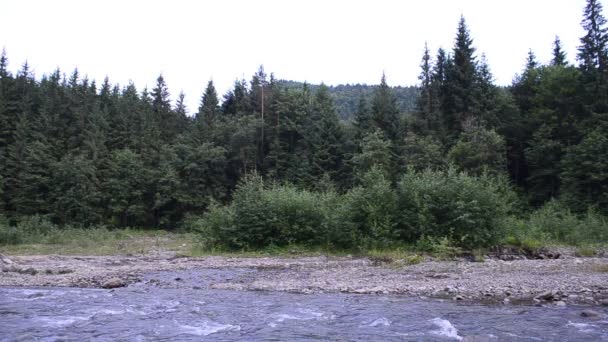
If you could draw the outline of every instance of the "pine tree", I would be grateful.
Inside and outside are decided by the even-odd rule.
[[[387,83],[385,74],[383,72],[380,85],[375,89],[372,101],[371,114],[373,123],[375,127],[380,129],[391,142],[396,142],[400,137],[400,132],[399,111],[396,103],[396,99]]]
[[[99,191],[99,184],[94,163],[83,156],[66,155],[59,161],[52,164],[51,171],[52,175],[50,199],[51,209],[52,213],[56,216],[61,225],[70,224],[78,226],[86,226],[100,222],[101,217],[100,212],[100,204],[101,195]]]
[[[190,120],[188,116],[188,111],[185,102],[185,95],[183,91],[180,91],[175,105],[174,112],[176,117],[177,123],[177,132],[181,134],[186,133],[189,127]]]
[[[363,93],[359,94],[359,99],[357,109],[353,123],[355,128],[356,132],[355,138],[358,140],[362,139],[365,135],[369,133],[372,127],[372,118],[367,103],[366,99]]]
[[[580,68],[583,73],[583,86],[587,93],[586,102],[596,112],[604,112],[608,111],[608,99],[606,95],[608,91],[608,29],[606,26],[607,21],[602,13],[603,7],[599,0],[587,0],[582,25],[586,32],[585,36],[581,38],[581,46],[579,46],[577,58],[580,63]]]
[[[478,85],[477,87],[478,107],[479,115],[477,119],[482,126],[495,128],[498,124],[497,112],[497,105],[498,89],[494,84],[493,76],[486,58],[485,54],[482,54],[478,67],[477,74],[478,79],[477,80]]]
[[[586,32],[585,36],[581,38],[581,45],[577,57],[580,62],[581,69],[586,73],[592,73],[596,71],[602,73],[606,70],[608,59],[608,30],[605,26],[607,22],[602,13],[603,7],[599,0],[588,0],[584,12],[582,25]]]
[[[608,160],[602,156],[608,155],[608,140],[605,127],[598,127],[587,135],[579,144],[568,148],[562,161],[563,170],[559,178],[563,184],[562,196],[570,206],[580,212],[583,212],[590,207],[595,207],[600,210],[603,214],[608,214]]]
[[[479,118],[478,90],[478,84],[477,65],[475,53],[476,49],[473,46],[473,41],[471,37],[464,17],[461,17],[458,26],[456,38],[453,53],[452,62],[448,67],[446,71],[446,78],[445,82],[446,86],[445,96],[448,102],[444,106],[444,111],[447,117],[446,125],[450,135],[454,138],[458,136],[462,130],[463,124],[471,118]]]
[[[220,112],[219,102],[216,90],[212,80],[211,79],[208,83],[203,95],[202,94],[201,103],[197,114],[195,120],[199,125],[203,124],[209,127],[212,127],[215,121],[218,120],[219,110]]]
[[[158,136],[166,142],[172,141],[179,134],[180,118],[172,111],[170,100],[170,96],[167,85],[162,74],[157,79],[156,85],[152,91],[152,96],[151,107],[153,115],[150,119],[151,130],[157,131]],[[145,102],[146,96],[142,96]]]
[[[138,226],[145,225],[146,221],[146,209],[144,199],[145,183],[145,176],[146,170],[140,156],[129,149],[113,151],[108,161],[106,177],[102,184],[105,205],[110,222],[121,227]]]
[[[420,81],[420,93],[417,99],[416,108],[416,114],[415,131],[422,134],[427,134],[432,128],[431,117],[435,111],[435,95],[432,83],[433,83],[432,63],[430,54],[427,43],[425,43],[424,51],[420,67],[422,71],[418,77]]]
[[[568,64],[567,59],[566,53],[563,49],[562,43],[559,37],[557,35],[553,44],[553,55],[551,63],[551,65],[556,66],[565,66]]]
[[[393,148],[390,140],[386,139],[382,131],[377,129],[367,135],[366,135],[360,143],[360,150],[361,152],[354,155],[351,161],[354,167],[356,177],[359,181],[363,179],[366,174],[374,168],[381,171],[385,177],[390,177],[391,179],[395,172],[395,166]]]
[[[308,141],[311,160],[310,163],[312,167],[311,174],[312,180],[317,180],[321,177],[326,174],[334,181],[338,180],[338,175],[341,170],[343,156],[342,145],[342,132],[338,117],[336,113],[332,99],[327,86],[321,84],[316,93],[313,106],[312,114],[309,122],[307,126],[306,139]]]

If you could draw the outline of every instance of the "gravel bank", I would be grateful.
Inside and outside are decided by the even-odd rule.
[[[22,286],[26,287],[45,286],[92,287],[117,287],[144,280],[144,275],[160,271],[182,271],[195,270],[204,277],[204,269],[252,269],[256,272],[247,272],[247,276],[213,280],[209,287],[216,289],[277,291],[308,293],[332,292],[394,294],[422,297],[445,298],[455,300],[498,303],[539,303],[561,305],[579,303],[608,305],[608,258],[578,258],[571,256],[564,256],[558,259],[505,261],[496,259],[489,259],[484,262],[452,261],[425,261],[416,265],[400,266],[390,263],[373,262],[366,258],[336,257],[297,257],[291,258],[269,257],[252,258],[222,257],[179,258],[169,253],[157,253],[144,256],[22,256],[0,257],[0,286]],[[185,286],[177,279],[173,282],[156,282],[158,286],[171,287]]]

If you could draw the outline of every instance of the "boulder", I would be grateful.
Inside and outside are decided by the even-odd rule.
[[[581,314],[582,317],[592,318],[596,318],[600,316],[601,315],[599,312],[592,310],[588,309],[581,312]]]
[[[112,289],[116,288],[125,287],[127,284],[122,280],[118,278],[111,278],[103,283],[101,287],[105,289]]]

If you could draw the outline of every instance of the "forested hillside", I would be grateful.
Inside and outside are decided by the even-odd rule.
[[[542,65],[530,50],[526,66],[508,89],[495,86],[489,63],[477,49],[463,17],[458,23],[453,46],[434,52],[424,49],[418,88],[390,88],[390,75],[379,75],[380,84],[327,87],[280,81],[261,67],[248,81],[238,81],[227,94],[217,94],[213,81],[209,81],[198,108],[189,115],[184,105],[184,94],[172,94],[162,74],[152,89],[137,89],[135,84],[117,85],[106,79],[100,82],[85,78],[79,69],[66,74],[59,70],[37,79],[26,62],[16,74],[9,72],[8,54],[3,51],[0,63],[0,208],[10,227],[35,214],[60,226],[161,227],[173,229],[204,215],[202,225],[234,247],[295,243],[334,244],[348,247],[369,240],[411,242],[430,236],[451,239],[464,246],[485,245],[496,242],[498,220],[506,215],[524,216],[553,199],[567,215],[585,215],[589,210],[608,215],[608,32],[600,1],[588,0],[581,22],[585,31],[576,56],[566,56],[559,38],[555,38],[552,62]],[[340,217],[317,213],[319,203],[323,203]],[[239,183],[248,174],[249,182],[241,182],[234,203],[229,204]],[[323,221],[306,221],[302,213]]]
[[[355,84],[345,84],[347,85],[327,86],[334,102],[335,109],[341,119],[348,120],[352,119],[357,110],[360,99],[362,97],[369,102],[372,98],[377,85]],[[416,100],[419,94],[419,89],[415,86],[404,87],[400,86],[395,86],[390,88],[396,100],[397,107],[401,113],[410,113],[414,111],[416,104]],[[289,89],[297,89],[303,87],[305,83],[293,81],[281,80],[278,82],[283,86]],[[310,89],[315,92],[320,85],[315,85],[309,84]]]

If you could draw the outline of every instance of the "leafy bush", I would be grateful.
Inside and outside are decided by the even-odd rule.
[[[309,191],[297,189],[290,185],[273,185],[267,188],[260,176],[254,175],[248,177],[238,185],[234,195],[232,204],[226,207],[214,206],[198,221],[194,221],[189,225],[201,233],[204,243],[209,246],[222,245],[229,248],[254,249],[273,245],[278,246],[283,246],[291,244],[318,245],[327,242],[327,233],[332,230],[327,226],[331,221],[328,217],[334,202],[336,195],[332,193],[314,193]]]
[[[448,238],[457,246],[467,248],[487,246],[497,243],[502,235],[502,222],[507,216],[511,207],[507,197],[503,196],[504,189],[494,178],[484,175],[477,177],[470,176],[451,168],[444,172],[427,170],[423,172],[408,172],[399,183],[397,191],[398,205],[400,214],[397,234],[404,240],[414,241],[423,236],[430,238]]]
[[[362,178],[362,185],[351,190],[344,195],[336,220],[332,240],[337,246],[348,248],[369,248],[386,247],[397,242],[395,234],[395,228],[397,213],[397,198],[389,182],[380,168],[373,166]]]

